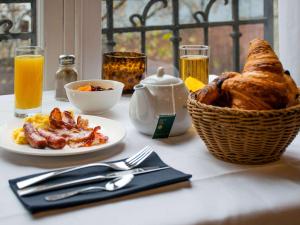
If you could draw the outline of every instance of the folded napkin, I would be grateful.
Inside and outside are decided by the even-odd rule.
[[[29,196],[24,196],[22,197],[17,194],[18,187],[17,189],[16,183],[23,180],[40,174],[37,174],[9,180],[9,185],[17,197],[25,207],[28,210],[32,213],[53,209],[63,208],[76,205],[104,200],[126,195],[166,185],[189,180],[191,175],[183,173],[172,168],[167,169],[144,174],[136,175],[132,182],[122,189],[112,192],[103,191],[91,193],[86,193],[62,200],[50,202],[43,199],[47,195],[60,193],[76,189],[93,185],[100,185],[104,186],[108,180],[96,182],[88,184],[84,184],[59,190],[53,190]],[[69,173],[60,177],[54,178],[48,181],[43,182],[48,184],[53,183],[58,183],[74,179],[83,178],[100,174],[101,173],[111,172],[111,170],[104,167],[92,167]],[[168,166],[161,160],[157,154],[153,152],[139,167],[159,166],[161,167]]]

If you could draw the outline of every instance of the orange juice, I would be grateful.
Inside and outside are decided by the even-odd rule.
[[[37,108],[41,106],[42,97],[43,77],[43,71],[44,57],[41,55],[19,55],[15,57],[15,70],[14,85],[15,101],[15,105],[16,109],[30,109]]]

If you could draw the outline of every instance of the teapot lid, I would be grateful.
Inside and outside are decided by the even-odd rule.
[[[145,79],[141,81],[142,84],[159,85],[165,85],[178,84],[180,81],[180,79],[175,77],[171,75],[165,74],[164,68],[162,67],[158,67],[157,72],[157,73],[147,77]]]

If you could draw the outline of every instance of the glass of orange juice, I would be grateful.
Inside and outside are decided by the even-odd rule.
[[[41,47],[35,46],[27,46],[25,47],[20,47],[16,48],[15,54],[14,67],[14,82],[15,104],[15,116],[23,118],[31,114],[40,112],[41,110],[42,95],[43,83],[43,72],[44,60],[43,51]]]

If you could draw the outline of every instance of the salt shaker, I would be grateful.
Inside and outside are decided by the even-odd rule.
[[[55,96],[56,100],[64,101],[68,101],[68,100],[64,86],[66,84],[77,80],[78,75],[77,71],[75,67],[75,56],[73,55],[60,55],[59,58],[59,67],[56,73],[55,84],[55,90],[56,88]]]

